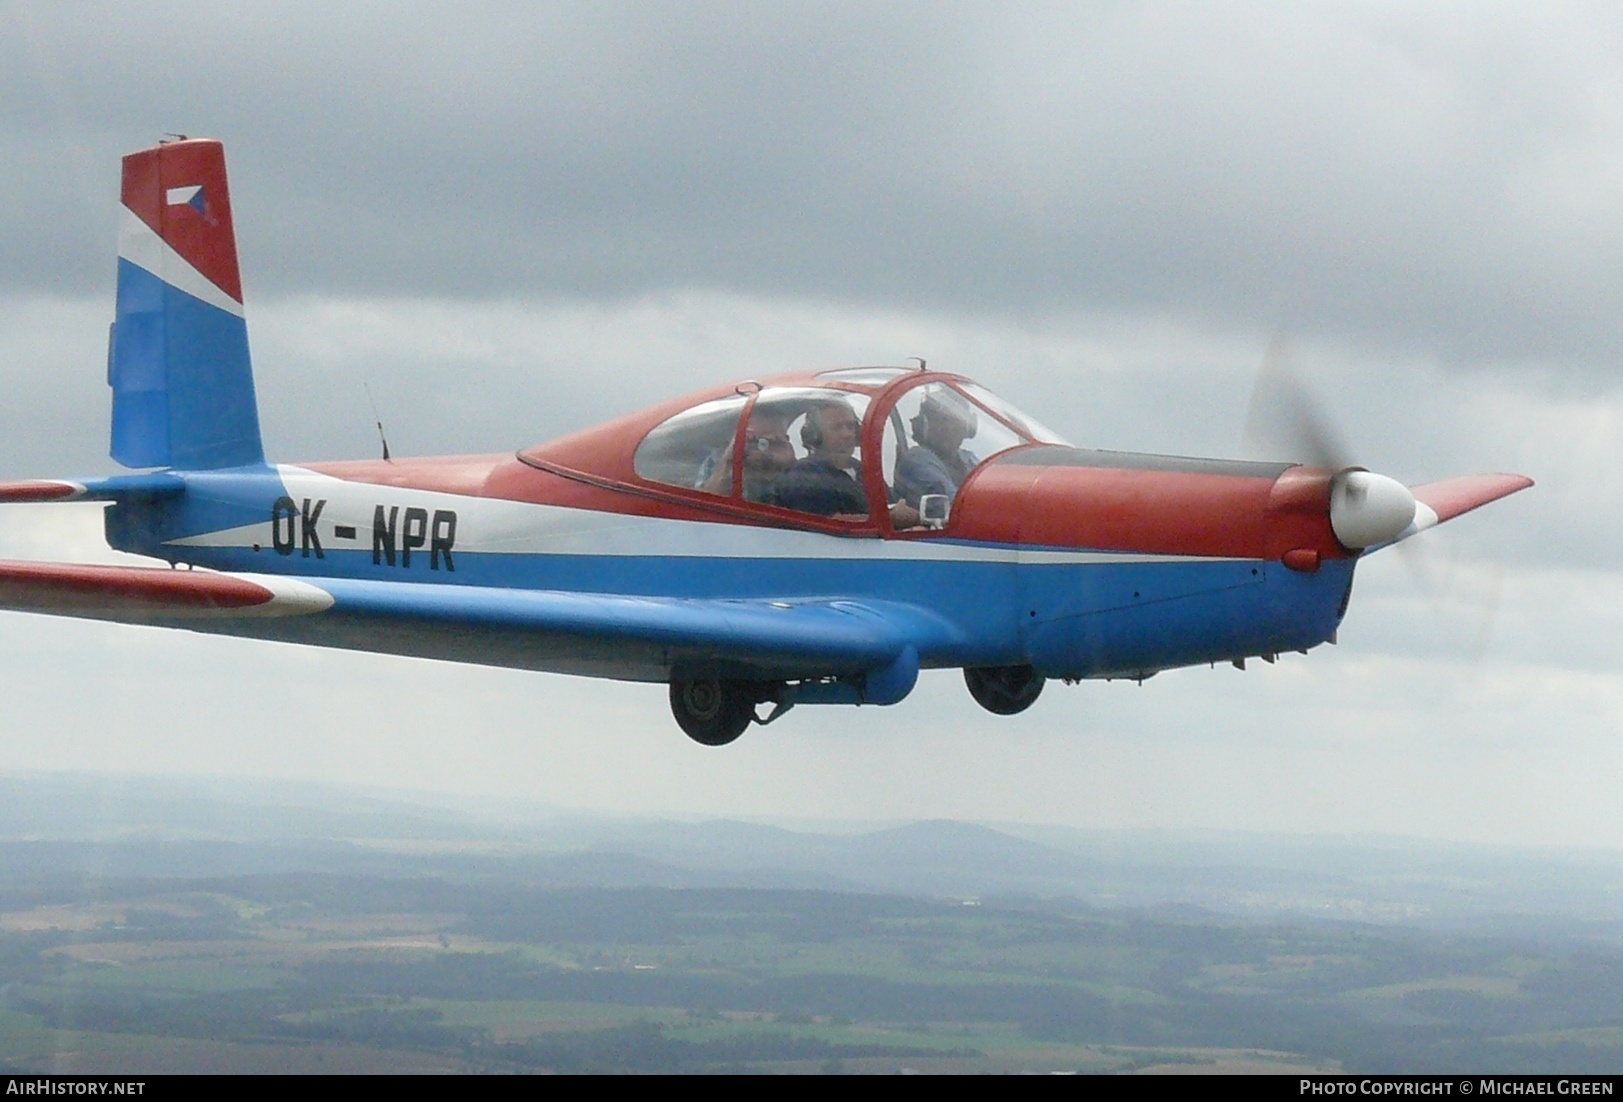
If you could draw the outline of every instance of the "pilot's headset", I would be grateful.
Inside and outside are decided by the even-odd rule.
[[[808,409],[800,430],[800,434],[803,445],[809,449],[820,449],[825,441],[821,424],[821,415],[825,412],[844,406],[843,402],[825,401],[812,406]]]

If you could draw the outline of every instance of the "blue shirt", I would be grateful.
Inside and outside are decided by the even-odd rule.
[[[896,465],[895,489],[908,504],[917,507],[922,496],[928,494],[938,494],[953,497],[960,484],[977,462],[974,456],[966,450],[960,449],[955,457],[945,458],[926,446],[915,446],[906,451]]]

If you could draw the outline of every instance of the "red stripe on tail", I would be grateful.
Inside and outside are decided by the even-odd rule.
[[[243,301],[222,144],[209,138],[170,142],[131,154],[123,159],[122,202],[176,252],[235,301]],[[183,190],[201,186],[201,198],[170,203],[171,193],[178,199]]]

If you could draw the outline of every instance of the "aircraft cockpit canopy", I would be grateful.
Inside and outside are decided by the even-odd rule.
[[[851,367],[825,370],[818,373],[815,378],[861,386],[882,386],[891,382],[900,377],[915,374],[915,368],[888,366],[876,367]]]
[[[884,514],[895,530],[942,528],[959,488],[982,462],[1011,448],[1040,443],[1065,443],[1058,435],[973,382],[894,366],[829,370],[811,378],[812,385],[741,385],[734,394],[702,401],[665,419],[644,435],[632,457],[635,474],[646,481],[736,503],[831,519],[839,523],[870,524]]]
[[[636,451],[633,468],[641,478],[721,496],[741,496],[748,502],[774,504],[770,494],[783,474],[809,458],[814,450],[845,446],[835,435],[849,434],[849,448],[842,457],[860,462],[861,419],[871,400],[867,394],[811,387],[769,387],[750,394],[740,394],[699,404],[672,417],[650,431]],[[739,439],[739,423],[747,407],[750,414]],[[734,461],[735,445],[742,445],[742,463]]]

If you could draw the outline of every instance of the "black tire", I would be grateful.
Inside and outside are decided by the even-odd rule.
[[[674,717],[684,732],[695,741],[705,746],[723,746],[735,741],[752,722],[758,694],[754,685],[747,682],[711,679],[671,681],[670,686],[670,701]]]
[[[1000,667],[964,668],[964,676],[969,692],[977,703],[994,714],[1006,716],[1018,714],[1031,706],[1038,699],[1046,680],[1029,665]]]

